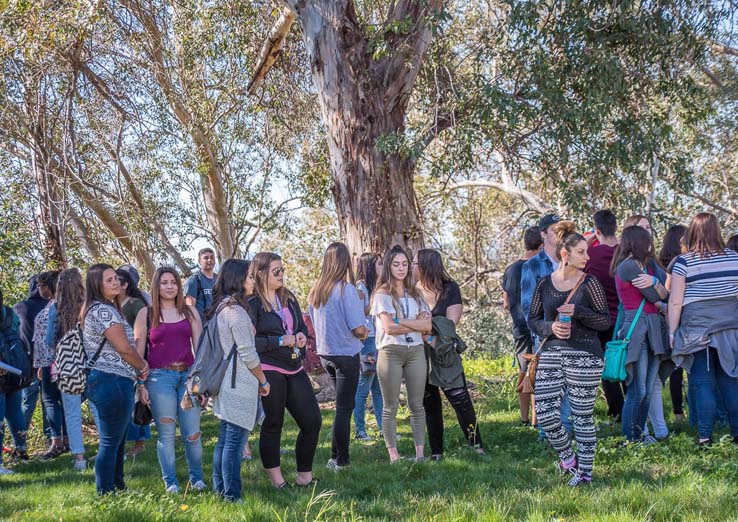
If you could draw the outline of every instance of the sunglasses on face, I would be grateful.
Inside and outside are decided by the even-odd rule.
[[[275,277],[285,273],[285,271],[284,267],[279,267],[271,270],[272,275],[275,276]]]

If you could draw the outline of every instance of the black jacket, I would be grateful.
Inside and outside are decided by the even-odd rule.
[[[255,344],[261,363],[270,365],[290,371],[295,371],[302,367],[302,360],[306,357],[305,348],[300,349],[300,357],[293,358],[294,353],[292,347],[280,346],[278,340],[280,336],[287,335],[281,319],[277,313],[272,311],[266,312],[259,297],[255,295],[248,300],[248,311],[255,330]],[[307,327],[304,321],[300,307],[296,300],[288,300],[287,305],[291,313],[295,329],[294,335],[301,331],[307,338]]]
[[[48,300],[40,296],[37,284],[37,276],[33,276],[29,282],[29,294],[27,299],[16,304],[13,308],[20,321],[20,328],[19,334],[29,356],[33,359],[33,347],[32,342],[34,331],[34,322],[36,317],[44,308],[48,304]]]

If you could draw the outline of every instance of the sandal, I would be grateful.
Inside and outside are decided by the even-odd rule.
[[[311,486],[316,485],[320,482],[320,479],[316,477],[313,477],[308,483],[302,484],[295,482],[296,487],[307,487]]]
[[[288,489],[292,486],[286,481],[285,481],[280,484],[276,486],[272,486],[276,489]]]
[[[64,453],[64,446],[52,446],[46,453],[41,456],[42,460],[50,460],[58,457]]]

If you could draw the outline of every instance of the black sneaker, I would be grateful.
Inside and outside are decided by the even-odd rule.
[[[29,460],[29,456],[26,450],[23,450],[15,449],[10,453],[10,458],[17,461],[25,461]]]

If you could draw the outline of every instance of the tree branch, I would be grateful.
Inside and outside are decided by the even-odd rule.
[[[296,18],[295,12],[289,8],[285,7],[281,14],[272,27],[262,47],[257,66],[247,87],[247,91],[249,95],[254,95],[262,84],[267,74],[278,58],[281,53],[286,38]]]
[[[450,184],[438,193],[432,194],[429,199],[448,194],[463,188],[489,188],[497,190],[522,200],[527,206],[540,213],[543,214],[553,211],[555,208],[531,192],[516,186],[510,182],[497,182],[489,180],[471,180]]]

